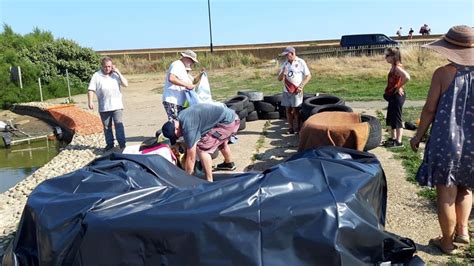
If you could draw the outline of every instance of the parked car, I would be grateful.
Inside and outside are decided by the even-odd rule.
[[[357,34],[355,35],[342,35],[340,43],[341,47],[355,47],[362,46],[383,45],[396,45],[399,43],[398,42],[383,34]]]

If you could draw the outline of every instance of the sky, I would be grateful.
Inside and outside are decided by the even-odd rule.
[[[400,26],[405,36],[411,26],[417,35],[420,28],[425,23],[429,25],[433,34],[445,34],[451,26],[463,24],[474,26],[474,0],[397,0],[369,0],[363,1],[331,0],[209,0],[210,6],[213,45],[249,44],[336,39],[345,34],[382,33],[392,37]],[[27,34],[37,27],[41,30],[51,32],[55,38],[64,38],[73,40],[82,46],[98,50],[108,50],[210,46],[208,0],[15,0],[0,0],[0,22],[10,26],[16,33]]]

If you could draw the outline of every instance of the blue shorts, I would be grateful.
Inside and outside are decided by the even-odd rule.
[[[302,105],[303,99],[303,92],[302,92],[295,94],[287,92],[283,92],[282,95],[282,97],[281,106],[290,107],[299,107]]]

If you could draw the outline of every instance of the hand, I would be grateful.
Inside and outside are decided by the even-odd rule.
[[[414,137],[410,139],[410,143],[411,149],[415,152],[417,152],[419,147],[420,139],[415,135]]]
[[[112,65],[112,72],[117,72],[115,73],[120,74],[120,72],[118,68],[117,69],[115,65]]]
[[[88,103],[88,106],[90,110],[94,110],[94,106],[93,102],[89,102],[91,103]]]
[[[303,91],[303,87],[305,86],[300,85],[297,89],[297,93],[301,93]]]
[[[193,84],[189,84],[184,87],[189,90],[193,90],[195,87],[195,85]]]
[[[401,96],[405,95],[404,94],[404,90],[405,89],[401,88],[398,90],[398,94]]]

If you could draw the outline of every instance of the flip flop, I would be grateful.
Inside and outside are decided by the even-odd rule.
[[[442,237],[438,237],[436,238],[430,239],[429,244],[436,247],[437,248],[443,253],[447,255],[457,255],[462,254],[462,251],[460,250],[455,246],[455,248],[448,250],[447,250],[442,247],[441,240]]]
[[[470,239],[469,235],[461,235],[455,234],[454,239],[453,237],[453,242],[454,242],[462,244],[468,244],[470,243]]]

